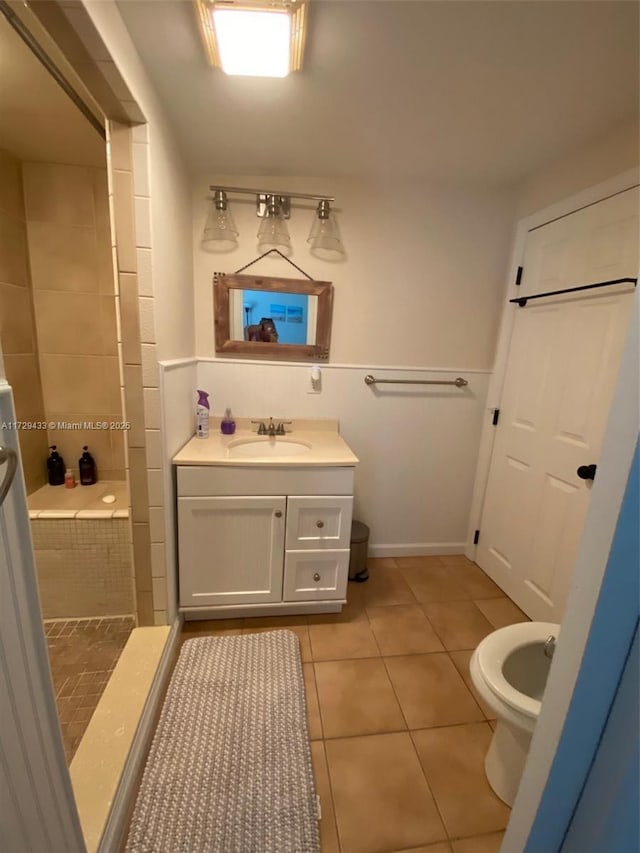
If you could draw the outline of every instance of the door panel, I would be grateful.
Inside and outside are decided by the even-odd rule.
[[[637,186],[532,231],[528,234],[523,261],[523,273],[519,295],[530,295],[592,283],[637,276],[639,262],[638,247],[638,221],[639,191]]]
[[[604,289],[552,297],[515,308],[515,317],[498,424],[483,507],[476,560],[531,618],[560,622],[571,581],[571,574],[593,484],[577,477],[577,467],[598,462],[634,296],[631,286],[616,291]],[[631,190],[530,233],[527,243],[524,266],[529,273],[523,295],[620,277],[634,277],[638,271],[628,268],[637,258],[637,190]],[[602,246],[600,258],[592,247]]]

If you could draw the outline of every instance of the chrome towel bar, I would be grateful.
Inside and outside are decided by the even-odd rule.
[[[376,379],[373,375],[369,374],[364,377],[364,381],[366,385],[383,384],[408,384],[431,385],[450,385],[460,388],[468,385],[468,381],[461,377],[458,377],[454,380],[412,380],[390,379]]]

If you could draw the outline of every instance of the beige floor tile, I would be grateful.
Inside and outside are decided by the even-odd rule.
[[[372,607],[367,609],[370,625],[374,633],[382,654],[387,655],[419,654],[438,651],[442,651],[443,647],[421,608],[415,605],[398,605],[386,607]]]
[[[492,626],[472,601],[460,601],[456,602],[442,602],[426,604],[422,604],[423,610],[447,650],[475,649],[481,640],[494,630]]]
[[[367,607],[415,603],[415,598],[399,569],[380,566],[371,569],[369,580],[363,585],[365,601]]]
[[[330,738],[381,733],[406,729],[406,724],[383,662],[380,658],[322,662],[314,664],[324,738]]]
[[[504,831],[487,835],[455,840],[452,842],[454,853],[499,853],[504,835]]]
[[[300,626],[306,626],[308,622],[308,617],[305,613],[298,615],[273,616],[259,617],[245,617],[243,620],[243,628],[266,629],[283,629]]]
[[[408,733],[396,733],[325,741],[326,752],[342,853],[385,853],[390,850],[414,847],[446,839],[446,834]]]
[[[357,621],[352,623],[322,624],[309,626],[309,631],[313,660],[334,660],[354,658],[378,657],[380,653],[373,633],[367,621]]]
[[[195,636],[204,636],[218,634],[225,634],[236,635],[242,633],[243,623],[244,619],[237,619],[211,620],[203,620],[185,621],[182,628],[183,640],[191,638]]]
[[[242,633],[259,633],[277,630],[287,630],[295,633],[298,637],[300,644],[300,648],[301,658],[304,663],[312,661],[311,650],[307,625],[293,622],[288,623],[267,619],[259,619],[249,618],[244,620],[244,625]],[[285,618],[297,619],[307,617],[279,617],[278,620]],[[272,620],[273,624],[267,624]]]
[[[503,597],[478,600],[476,604],[483,614],[492,625],[496,629],[517,623],[530,621],[528,616],[515,605],[508,597],[502,596]]]
[[[395,558],[367,558],[367,565],[370,570],[373,569],[377,570],[379,568],[395,568],[397,567]]]
[[[474,564],[451,564],[447,567],[450,572],[452,577],[466,589],[472,599],[494,598],[504,595],[503,591],[497,586],[481,568]]]
[[[359,584],[349,583],[347,589],[347,602],[339,613],[317,614],[310,614],[308,617],[308,624],[333,624],[366,620],[367,618],[364,606],[364,591],[363,587],[367,584]]]
[[[469,600],[471,596],[463,584],[458,581],[452,572],[452,567],[441,564],[435,564],[419,568],[401,568],[401,573],[411,589],[416,599],[420,602],[430,602],[464,600]]]
[[[496,719],[494,710],[480,697],[475,688],[472,681],[469,669],[469,662],[474,650],[449,651],[451,658],[458,671],[488,720],[492,720]]]
[[[311,742],[311,751],[316,787],[316,792],[320,798],[321,811],[320,832],[321,849],[322,853],[340,853],[335,818],[332,796],[325,754],[324,745],[322,741]]]
[[[406,720],[410,729],[434,726],[445,726],[475,721],[484,719],[484,715],[447,654],[432,654],[385,658],[384,661]]]
[[[322,739],[323,735],[316,685],[315,675],[312,663],[303,663],[303,671],[307,711],[307,719],[308,723],[310,740]]]
[[[448,842],[439,842],[437,843],[419,847],[407,848],[401,851],[392,851],[392,853],[451,853],[451,848]]]
[[[491,730],[487,722],[467,725],[429,729],[412,733],[413,740],[432,791],[450,837],[463,837],[502,830],[508,822],[510,810],[492,791],[486,778],[484,768],[484,760],[492,735]]]
[[[439,556],[426,555],[424,556],[416,556],[398,557],[394,558],[396,563],[397,567],[402,569],[409,568],[422,568],[442,566],[443,564]]]
[[[475,565],[475,563],[462,554],[457,554],[455,555],[438,555],[438,559],[445,565]]]

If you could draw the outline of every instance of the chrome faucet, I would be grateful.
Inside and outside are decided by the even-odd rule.
[[[270,417],[268,425],[265,425],[264,421],[252,420],[252,423],[256,423],[259,424],[257,432],[258,435],[266,435],[273,437],[280,435],[285,435],[285,430],[284,425],[292,423],[289,421],[281,421],[276,425],[274,422],[272,417]]]
[[[556,636],[550,635],[545,642],[543,647],[544,653],[547,658],[552,659],[555,651],[556,641]]]

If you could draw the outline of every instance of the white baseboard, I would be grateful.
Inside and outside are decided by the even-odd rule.
[[[120,779],[98,848],[98,853],[111,853],[120,849],[123,842],[131,807],[131,801],[136,792],[136,787],[149,746],[157,716],[158,707],[170,674],[181,633],[182,619],[176,618],[167,639],[143,710]]]
[[[374,558],[416,556],[460,555],[464,555],[467,544],[464,542],[448,542],[446,543],[373,544],[369,546],[368,552],[370,557]]]

